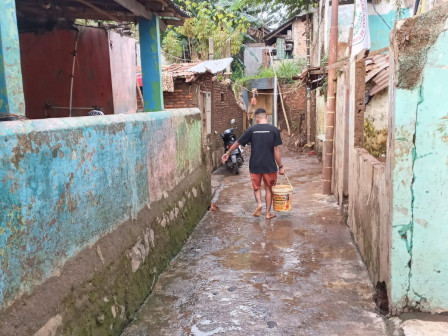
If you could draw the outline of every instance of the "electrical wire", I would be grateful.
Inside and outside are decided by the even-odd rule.
[[[377,0],[372,0],[373,9],[389,29],[389,30],[393,30],[392,29],[384,19],[380,13],[378,12],[375,6],[375,1]]]

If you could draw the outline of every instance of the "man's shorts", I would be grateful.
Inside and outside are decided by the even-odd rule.
[[[271,187],[275,185],[277,180],[277,172],[272,172],[274,173],[258,174],[252,173],[250,174],[252,182],[253,188],[255,190],[259,190],[261,186],[261,182],[262,178],[265,186],[266,187]]]

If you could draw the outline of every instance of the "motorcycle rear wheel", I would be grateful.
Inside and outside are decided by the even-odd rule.
[[[239,175],[239,167],[237,162],[235,162],[234,164],[233,162],[233,167],[235,175]]]

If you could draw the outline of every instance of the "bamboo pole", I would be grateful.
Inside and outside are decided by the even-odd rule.
[[[336,69],[331,68],[328,71],[327,107],[326,135],[324,147],[323,162],[323,194],[331,194],[332,183],[333,165],[334,133],[336,101]],[[329,60],[329,66],[337,62],[338,36],[338,10],[339,0],[332,0],[331,18]]]
[[[214,58],[214,42],[213,37],[210,37],[209,40],[209,55],[208,59],[211,60],[215,59]]]
[[[271,65],[273,69],[275,78],[275,82],[277,83],[281,104],[283,112],[287,127],[289,137],[291,135],[291,131],[290,128],[289,123],[284,105],[281,89],[277,76],[273,60],[272,55],[273,54],[269,53],[271,61]]]

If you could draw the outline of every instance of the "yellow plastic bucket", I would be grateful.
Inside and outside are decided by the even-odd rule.
[[[277,185],[272,187],[273,197],[273,205],[274,211],[281,212],[286,212],[291,210],[292,208],[292,195],[293,189],[291,185]]]

